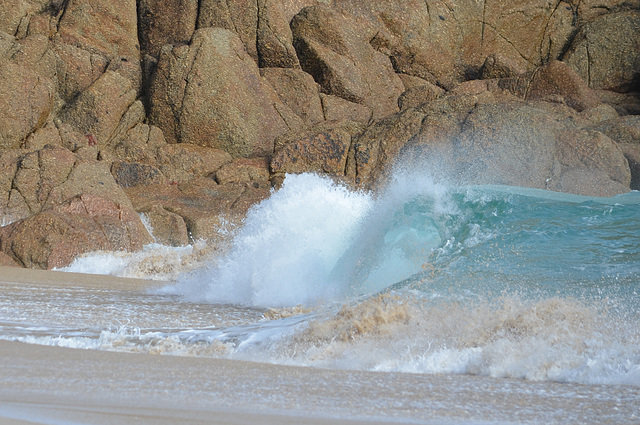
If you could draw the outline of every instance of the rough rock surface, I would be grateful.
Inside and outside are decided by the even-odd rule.
[[[206,28],[196,32],[190,46],[171,47],[163,49],[159,62],[157,74],[151,86],[151,121],[163,130],[169,142],[191,143],[225,150],[235,157],[245,157],[253,155],[270,154],[273,150],[273,139],[288,130],[287,124],[274,105],[277,95],[260,77],[257,65],[245,51],[237,35],[223,28]]]
[[[0,112],[0,149],[19,147],[22,141],[31,133],[44,125],[53,109],[53,85],[48,79],[39,77],[35,72],[10,62],[0,63]]]
[[[394,72],[388,57],[373,48],[364,34],[358,32],[354,27],[354,23],[335,10],[325,6],[312,6],[304,9],[292,20],[291,24],[294,40],[294,45],[299,56],[302,69],[312,75],[325,92],[355,103],[362,104],[372,109],[374,118],[380,118],[398,111],[397,99],[402,92],[402,82]]]
[[[130,208],[131,204],[128,198],[114,180],[106,162],[84,159],[82,149],[75,153],[65,148],[48,144],[44,148],[34,151],[15,150],[1,152],[0,163],[4,172],[0,176],[1,203],[0,210],[4,216],[9,216],[13,219],[24,218],[56,205],[72,197],[83,194],[100,196]]]
[[[640,45],[640,11],[635,10],[610,14],[602,16],[583,26],[575,37],[570,48],[564,56],[564,60],[577,71],[590,87],[621,92],[626,92],[632,90],[640,90]]]
[[[504,183],[600,196],[640,189],[640,0],[525,1],[357,0],[5,0],[0,8],[0,174],[1,262],[44,268],[70,261],[75,254],[93,249],[139,249],[149,238],[135,229],[129,240],[122,232],[142,226],[135,212],[145,215],[159,243],[178,246],[200,239],[219,239],[222,226],[240,222],[249,208],[281,184],[287,173],[317,172],[356,187],[374,190],[384,185],[395,168],[418,167],[438,179],[455,183]]]

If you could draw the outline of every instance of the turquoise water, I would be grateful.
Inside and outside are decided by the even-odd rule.
[[[385,190],[377,194],[354,192],[326,178],[308,174],[288,176],[283,187],[251,210],[242,226],[235,230],[226,249],[202,263],[188,265],[175,259],[185,251],[149,246],[145,252],[129,256],[122,253],[96,253],[80,259],[66,270],[114,274],[150,277],[164,267],[137,267],[145,262],[144,254],[178,268],[171,284],[148,294],[109,294],[120,307],[114,309],[93,301],[101,296],[82,292],[49,300],[29,294],[10,294],[0,312],[1,338],[96,349],[207,356],[327,368],[394,372],[462,374],[590,384],[640,385],[640,193],[634,192],[610,198],[594,198],[523,188],[493,186],[453,187],[439,186],[424,176],[398,173]],[[43,317],[43,301],[54,313]],[[11,300],[17,297],[25,301],[17,307]],[[19,314],[22,321],[8,319]]]

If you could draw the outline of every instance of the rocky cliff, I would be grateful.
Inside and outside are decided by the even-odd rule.
[[[28,267],[50,268],[67,264],[77,255],[94,250],[136,250],[152,239],[136,213],[145,213],[159,242],[176,246],[213,237],[222,222],[240,220],[250,206],[269,195],[288,173],[313,172],[328,174],[354,187],[376,189],[396,166],[425,167],[434,177],[453,184],[483,183],[516,185],[608,197],[640,186],[640,1],[604,0],[442,0],[4,0],[0,12],[0,217],[0,262]]]

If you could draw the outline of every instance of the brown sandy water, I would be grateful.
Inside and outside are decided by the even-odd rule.
[[[623,385],[586,385],[461,375],[419,374],[328,369],[279,365],[215,358],[219,347],[191,352],[187,356],[152,354],[157,352],[179,354],[170,350],[142,348],[136,353],[118,352],[118,345],[97,349],[77,349],[0,340],[0,423],[70,424],[75,423],[108,424],[225,423],[229,424],[418,423],[458,423],[636,424],[640,422],[640,387]],[[20,311],[30,319],[70,327],[77,326],[81,341],[93,341],[92,332],[79,326],[82,321],[97,315],[107,324],[114,309],[113,317],[131,314],[130,321],[137,325],[151,325],[159,313],[170,327],[232,325],[250,324],[267,311],[252,309],[235,309],[229,306],[217,311],[209,305],[191,305],[157,302],[145,291],[158,282],[99,276],[0,268],[0,291],[4,296],[0,309],[5,318]],[[36,336],[46,332],[36,326],[31,332]],[[126,306],[142,300],[150,305]],[[136,351],[126,346],[120,351]],[[79,310],[73,314],[63,308]]]

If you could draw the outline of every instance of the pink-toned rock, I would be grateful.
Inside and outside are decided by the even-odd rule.
[[[100,250],[117,251],[133,251],[140,250],[144,244],[153,242],[137,214],[132,210],[100,197],[89,195],[78,195],[61,204],[26,219],[15,222],[0,229],[0,249],[24,267],[48,269],[65,266],[71,263],[75,257],[83,253]]]
[[[278,0],[257,0],[258,12],[258,17],[256,38],[257,51],[260,67],[294,68],[299,66],[298,58],[295,50],[293,46],[293,38],[289,24],[290,19],[287,15],[282,1]]]
[[[109,199],[126,207],[132,208],[128,198],[116,183],[109,171],[109,164],[100,161],[83,159],[81,149],[75,153],[58,146],[48,145],[39,150],[30,152],[22,150],[4,151],[0,157],[3,172],[0,176],[0,186],[2,203],[0,209],[1,216],[10,216],[16,219],[21,219],[54,206],[74,196],[82,194],[92,194]]]
[[[26,28],[28,25],[29,16],[38,10],[37,6],[31,2],[26,0],[3,0],[2,7],[0,7],[0,31],[2,31],[13,35],[15,34],[24,33]]]
[[[487,79],[508,78],[515,77],[527,71],[527,69],[521,66],[511,58],[499,53],[493,53],[486,58],[480,70],[480,79]]]
[[[435,100],[444,94],[444,90],[441,88],[427,81],[417,77],[401,74],[400,76],[406,89],[398,99],[398,105],[401,110],[413,107]]]
[[[267,184],[256,187],[252,184],[234,183],[219,185],[212,178],[200,177],[180,184],[160,185],[146,187],[138,186],[125,189],[137,211],[144,211],[153,206],[158,205],[171,212],[180,215],[186,224],[191,240],[207,239],[212,240],[220,240],[220,233],[227,230],[226,226],[230,223],[237,224],[244,218],[248,209],[257,202],[267,198],[270,194],[270,188]]]
[[[538,99],[543,100],[555,97],[559,97],[569,106],[579,111],[591,108],[601,104],[600,100],[583,79],[564,62],[554,61],[537,69],[528,80],[525,99]]]
[[[7,254],[3,252],[0,251],[0,266],[9,267],[19,267],[20,265],[12,258]]]
[[[631,175],[628,163],[621,148],[609,138],[599,131],[589,130],[570,130],[561,132],[557,140],[557,151],[555,155],[562,167],[561,171],[553,176],[547,184],[548,189],[565,192],[587,194],[594,196],[610,196],[628,191],[631,181]]]
[[[235,32],[241,41],[250,57],[257,63],[258,59],[257,44],[258,14],[258,4],[256,0],[232,0],[228,1],[210,0],[200,0],[197,27],[198,29],[212,27],[217,27],[226,29]]]
[[[372,109],[362,104],[351,102],[349,101],[337,96],[321,93],[320,98],[322,105],[324,118],[327,121],[353,120],[358,122],[367,123],[371,121],[373,117]]]
[[[60,39],[53,44],[53,50],[56,56],[58,92],[65,101],[71,101],[80,93],[91,86],[104,72],[108,66],[108,62],[106,58],[100,54],[87,51],[72,45],[63,43]]]
[[[215,173],[216,181],[222,185],[230,183],[256,187],[269,187],[269,162],[267,158],[240,158],[225,164]]]

